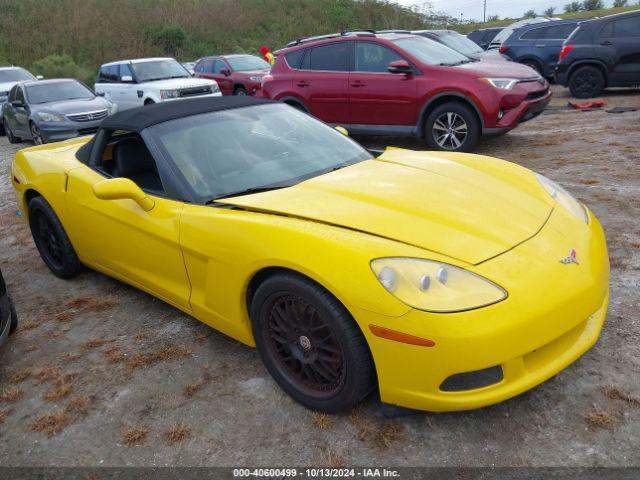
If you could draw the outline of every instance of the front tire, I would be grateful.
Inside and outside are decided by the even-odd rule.
[[[247,96],[248,94],[247,90],[243,87],[241,86],[234,88],[234,95],[241,96]]]
[[[14,135],[5,119],[5,130],[8,141],[12,144],[22,143],[21,142],[22,140]]]
[[[29,223],[35,244],[43,260],[53,274],[62,279],[69,279],[74,277],[82,270],[82,265],[60,221],[50,205],[43,197],[35,197],[30,202],[28,207],[29,213]]]
[[[437,107],[429,114],[425,126],[425,136],[426,142],[431,149],[439,150],[465,152],[473,150],[477,145],[480,137],[481,125],[475,113],[468,107],[459,102],[447,102]]]
[[[582,99],[595,97],[600,94],[605,87],[606,82],[603,74],[600,69],[592,66],[584,66],[577,69],[571,76],[568,85],[571,93],[574,97]]]
[[[256,290],[250,309],[253,332],[258,350],[267,369],[282,389],[298,402],[308,408],[328,413],[333,413],[350,409],[363,400],[374,388],[376,384],[373,362],[365,339],[357,325],[343,305],[327,291],[307,278],[293,273],[281,273],[268,278]]]
[[[42,145],[46,143],[40,131],[38,126],[33,122],[31,122],[30,125],[30,130],[32,138],[33,141],[35,145]]]
[[[544,76],[543,73],[543,69],[541,65],[537,61],[528,59],[529,60],[524,60],[520,62],[521,64],[529,67],[536,71],[536,72],[542,76]]]
[[[9,334],[11,335],[17,329],[18,323],[18,319],[14,303],[13,302],[11,297],[9,295],[8,300],[9,298],[10,314],[10,325]]]

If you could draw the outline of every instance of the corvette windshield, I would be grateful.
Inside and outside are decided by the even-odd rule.
[[[130,63],[135,73],[138,83],[153,81],[163,80],[175,78],[189,78],[190,76],[189,72],[178,62],[172,59],[168,59],[164,60],[156,60]]]
[[[249,71],[256,71],[270,69],[271,65],[263,59],[253,56],[246,55],[248,56],[232,57],[228,57],[227,61],[233,70],[238,72]]]
[[[154,126],[150,130],[160,147],[173,161],[184,177],[203,202],[222,197],[245,194],[267,189],[288,187],[307,179],[371,158],[371,154],[356,143],[332,128],[289,106],[282,104],[266,104],[203,114],[170,121]]]
[[[432,40],[422,37],[413,37],[405,37],[394,41],[395,44],[417,59],[421,62],[428,65],[440,65],[447,66],[456,65],[469,62],[469,58],[458,52],[444,45]]]

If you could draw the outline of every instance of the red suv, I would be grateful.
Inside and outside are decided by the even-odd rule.
[[[295,41],[276,53],[276,63],[263,79],[262,96],[290,104],[331,124],[344,126],[356,134],[409,135],[425,139],[430,148],[455,151],[470,151],[475,147],[481,136],[503,134],[525,121],[533,118],[542,112],[551,98],[548,82],[530,68],[516,63],[475,61],[433,40],[410,34],[378,34],[367,32],[345,32],[338,34]]]
[[[204,57],[197,62],[194,68],[195,77],[212,79],[216,80],[223,95],[254,95],[260,90],[263,77],[268,72],[271,67],[269,63],[258,57],[251,55],[226,55],[220,56]]]

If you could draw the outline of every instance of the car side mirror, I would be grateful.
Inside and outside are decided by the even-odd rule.
[[[410,64],[405,60],[398,60],[389,63],[388,67],[388,71],[393,74],[412,74],[413,70]]]
[[[347,129],[341,126],[338,126],[334,127],[337,131],[348,137],[349,135],[349,133]]]
[[[95,196],[102,200],[122,200],[126,199],[135,201],[145,212],[154,209],[155,203],[141,188],[128,178],[113,178],[100,181],[93,185],[93,191]]]
[[[44,78],[44,76],[40,75],[36,75],[36,79],[39,80],[43,80]]]
[[[230,76],[231,73],[230,72],[228,69],[222,69],[221,68],[220,73],[225,76]]]
[[[103,97],[105,97],[105,92],[94,92],[96,96]]]
[[[121,77],[121,82],[124,83],[133,83],[133,77],[129,75],[125,75]]]

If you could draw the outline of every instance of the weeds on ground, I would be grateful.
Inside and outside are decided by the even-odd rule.
[[[603,392],[606,397],[612,400],[622,400],[626,402],[631,406],[640,407],[640,397],[633,396],[622,390],[618,387],[614,385],[609,385],[604,388]]]
[[[328,446],[323,451],[322,459],[322,463],[329,468],[343,468],[347,466],[345,460]]]
[[[182,442],[190,435],[190,430],[183,424],[176,424],[168,430],[164,432],[163,436],[169,444],[173,444]]]
[[[148,435],[151,430],[148,426],[132,426],[130,427],[125,427],[123,430],[123,441],[124,445],[129,446],[139,445],[145,442]]]
[[[30,369],[25,369],[18,371],[11,375],[8,379],[8,383],[13,384],[21,383],[31,377],[33,373]]]
[[[326,430],[330,427],[332,423],[330,415],[320,412],[312,412],[312,422],[315,428],[322,430]]]
[[[183,395],[187,397],[192,397],[202,389],[204,385],[204,381],[200,380],[191,383],[185,386],[183,390]]]
[[[107,340],[100,338],[95,338],[90,340],[89,340],[82,343],[82,348],[86,350],[91,349],[97,348],[103,345],[107,342]]]
[[[49,436],[53,436],[58,434],[63,431],[70,422],[71,418],[64,409],[54,411],[42,414],[32,423],[31,428],[33,431],[37,431],[45,433]]]
[[[13,403],[19,401],[24,395],[24,390],[16,388],[10,388],[12,389],[3,390],[0,394],[0,403]]]
[[[4,409],[6,410],[0,410],[0,424],[3,424],[5,419],[9,413],[13,410],[9,409]]]
[[[183,358],[190,356],[192,352],[189,348],[182,346],[170,346],[168,347],[163,347],[159,349],[144,353],[134,354],[127,359],[126,364],[130,372],[132,372],[139,368],[149,366],[160,362]]]
[[[590,426],[596,428],[601,428],[612,429],[615,424],[615,420],[612,414],[598,407],[594,406],[591,410],[587,412],[584,416],[585,419]]]

